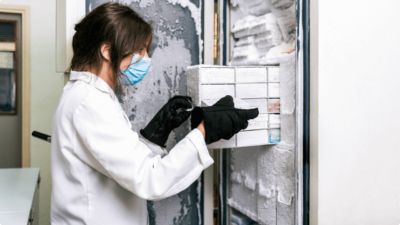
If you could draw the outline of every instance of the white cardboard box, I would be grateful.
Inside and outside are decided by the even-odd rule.
[[[267,129],[263,130],[247,131],[239,132],[237,135],[237,147],[241,147],[254,146],[264,145],[269,144],[269,134]]]
[[[236,84],[236,97],[239,98],[264,98],[268,97],[267,87],[268,89],[267,83],[254,83],[250,84]]]
[[[235,83],[235,73],[234,68],[229,68],[216,70],[213,68],[205,68],[202,70],[201,77],[201,82],[205,84],[209,84],[228,83]]]
[[[271,82],[278,82],[280,81],[279,76],[280,75],[279,72],[279,67],[268,67],[268,81]]]
[[[256,67],[252,68],[244,67],[238,67],[240,68],[236,68],[236,83],[246,83],[263,82],[267,82],[267,69],[264,67]]]
[[[245,101],[249,104],[254,108],[258,108],[259,109],[259,113],[268,113],[268,99],[264,98],[260,98],[258,99],[242,99]]]
[[[234,85],[226,84],[228,85],[202,85],[201,88],[201,99],[212,99],[216,98],[219,99],[227,95],[229,95],[234,96],[235,92],[235,88]]]

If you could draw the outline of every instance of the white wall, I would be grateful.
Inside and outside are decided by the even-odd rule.
[[[311,0],[311,143],[311,224],[327,225],[382,224],[400,224],[400,146],[399,142],[400,132],[400,55],[400,0],[375,1],[371,0],[360,1],[327,1]]]
[[[55,73],[55,46],[56,0],[2,0],[0,4],[13,5],[17,5],[30,6],[31,14],[31,95],[31,130],[36,130],[47,134],[51,134],[51,127],[52,117],[61,94],[64,82],[61,73]],[[50,165],[50,144],[40,140],[31,138],[30,144],[31,158],[30,162],[32,167],[39,167],[42,180],[40,187],[40,219],[39,224],[43,225],[50,224],[50,200],[51,188]]]

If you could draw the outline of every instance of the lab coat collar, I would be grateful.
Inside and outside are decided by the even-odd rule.
[[[88,72],[75,71],[71,71],[70,74],[70,80],[81,80],[93,86],[99,90],[110,95],[110,97],[114,98],[115,96],[115,94],[112,88],[102,79],[96,75],[92,73]]]

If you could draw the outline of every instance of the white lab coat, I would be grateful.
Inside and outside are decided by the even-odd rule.
[[[143,138],[131,130],[131,123],[119,103],[112,89],[100,78],[88,72],[71,72],[69,81],[65,86],[53,119],[51,151],[52,192],[51,203],[51,221],[53,225],[70,224],[78,224],[99,225],[104,224],[131,225],[144,225],[148,223],[148,217],[146,200],[160,200],[176,194],[185,189],[199,177],[202,171],[213,163],[205,144],[203,136],[199,130],[194,129],[167,154],[165,150]]]

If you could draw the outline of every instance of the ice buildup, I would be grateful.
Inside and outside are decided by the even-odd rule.
[[[228,205],[261,224],[294,224],[294,208],[295,180],[294,159],[295,153],[294,149],[295,139],[295,110],[296,106],[295,97],[295,81],[296,27],[296,5],[294,0],[232,0],[231,4],[235,7],[239,7],[242,18],[236,21],[231,28],[233,40],[230,65],[249,66],[279,64],[279,70],[269,67],[267,79],[269,83],[266,90],[269,98],[264,101],[256,100],[250,98],[244,99],[252,106],[258,107],[260,112],[269,115],[268,119],[269,127],[268,131],[271,142],[280,141],[277,146],[264,146],[240,148],[230,151],[231,170],[230,197]],[[251,81],[253,71],[249,71],[240,79]],[[255,91],[248,91],[247,95],[251,95]]]
[[[269,50],[273,47],[277,46],[282,43],[283,39],[282,33],[280,29],[277,21],[275,16],[271,13],[265,15],[257,17],[251,15],[237,21],[234,25],[232,29],[233,36],[238,39],[233,50],[233,59],[230,65],[254,65],[261,64],[261,59],[265,57]]]

